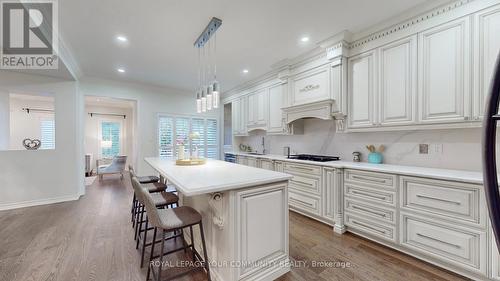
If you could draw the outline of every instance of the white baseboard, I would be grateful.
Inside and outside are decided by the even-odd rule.
[[[74,201],[79,199],[81,195],[72,195],[68,196],[63,196],[54,198],[42,199],[32,200],[13,203],[0,204],[0,211],[7,210],[36,206],[43,205],[58,203],[70,201]]]

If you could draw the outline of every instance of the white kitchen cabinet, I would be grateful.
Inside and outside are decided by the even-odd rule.
[[[486,97],[488,93],[495,63],[500,50],[500,6],[497,6],[490,8],[475,14],[474,19],[475,34],[474,41],[474,97],[473,102],[474,104],[473,111],[474,109],[473,120],[481,120],[484,114],[485,109],[484,107]]]
[[[332,224],[335,220],[335,214],[336,208],[335,204],[338,198],[336,197],[341,195],[339,194],[335,194],[338,190],[339,187],[337,185],[338,182],[336,169],[330,168],[323,168],[323,178],[322,201],[323,199],[322,206],[323,206],[322,211],[322,216],[325,218],[323,219],[330,220]]]
[[[256,115],[255,111],[256,107],[256,95],[254,94],[249,94],[247,98],[247,126],[254,126],[256,123]]]
[[[279,84],[269,88],[269,117],[268,128],[267,133],[272,134],[272,133],[281,134],[286,132],[286,128],[283,113],[281,108],[285,107],[284,106],[284,96],[286,84]]]
[[[252,167],[258,167],[257,160],[257,158],[253,157],[247,157],[247,161],[246,165]]]
[[[329,65],[325,65],[319,67],[308,70],[294,76],[293,75],[292,81],[291,106],[306,104],[331,99],[330,85],[329,78],[330,75],[329,70]]]
[[[384,46],[379,49],[379,93],[380,93],[378,113],[380,125],[384,126],[407,125],[413,125],[416,121],[417,73],[417,36],[413,36]]]
[[[263,130],[267,130],[267,125],[269,117],[268,118],[269,106],[269,97],[267,88],[256,91],[256,92],[249,94],[248,99],[247,115],[248,115],[247,123],[247,127],[249,131],[257,129]]]
[[[492,231],[490,231],[490,235],[491,239],[490,240],[491,256],[490,261],[491,259],[491,278],[494,280],[500,280],[500,255],[498,251],[496,240]]]
[[[233,135],[236,136],[245,136],[247,133],[246,120],[247,116],[246,111],[246,97],[240,97],[232,102],[232,117]]]
[[[376,125],[375,115],[377,95],[376,55],[376,51],[371,51],[349,58],[348,63],[348,128],[360,128],[371,127]]]
[[[237,157],[237,164],[246,165],[248,165],[248,157],[239,155]]]
[[[486,274],[486,261],[487,255],[486,232],[471,228],[465,228],[459,225],[445,221],[427,218],[411,214],[401,213],[401,245],[423,255],[431,257],[438,257],[441,261],[461,267],[473,272],[482,274]]]
[[[419,122],[424,123],[448,123],[468,121],[471,115],[470,108],[470,76],[471,44],[470,17],[465,17],[427,30],[419,34]]]
[[[273,171],[274,169],[273,161],[268,159],[260,159],[259,158],[258,165],[260,168],[268,170]]]

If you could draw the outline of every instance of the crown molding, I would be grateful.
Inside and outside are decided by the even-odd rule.
[[[337,60],[343,57],[349,57],[354,51],[373,46],[372,42],[380,40],[382,42],[391,38],[396,34],[402,34],[414,31],[416,29],[408,30],[418,24],[421,28],[421,23],[435,19],[445,14],[451,14],[456,17],[467,15],[488,7],[499,4],[498,0],[456,0],[449,2],[445,0],[439,0],[437,4],[432,5],[427,3],[416,7],[398,16],[394,19],[355,33],[345,30],[317,43],[317,48],[293,58],[284,59],[275,63],[271,66],[273,70],[257,78],[235,87],[223,94],[226,98],[240,91],[253,87],[257,84],[276,78],[282,81],[287,78],[299,68],[311,64],[320,65]],[[458,13],[452,13],[469,4],[470,10],[462,10]]]

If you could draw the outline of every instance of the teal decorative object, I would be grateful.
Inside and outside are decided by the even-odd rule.
[[[381,153],[379,152],[373,152],[368,154],[368,162],[374,164],[381,164],[383,160],[383,157]]]

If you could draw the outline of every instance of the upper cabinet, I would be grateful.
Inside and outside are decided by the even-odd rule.
[[[417,93],[417,40],[416,35],[379,48],[378,54],[379,58],[379,124],[383,126],[408,125],[414,124],[416,120],[416,116],[415,109]]]
[[[349,106],[348,111],[348,122],[349,128],[357,128],[370,127],[376,125],[375,114],[375,104],[377,91],[376,64],[376,51],[371,51],[366,53],[352,57],[348,61],[348,102]]]
[[[470,63],[471,52],[470,23],[470,18],[466,17],[455,21],[433,28],[419,34],[419,121],[423,123],[440,123],[459,122],[468,121],[470,114]]]
[[[268,129],[268,133],[284,133],[285,131],[284,117],[281,108],[285,107],[284,106],[284,97],[285,89],[287,85],[285,84],[279,84],[269,88],[269,116]]]
[[[329,65],[323,65],[325,66],[318,67],[293,76],[292,81],[291,106],[306,104],[319,101],[327,100],[331,98],[329,83]]]
[[[246,115],[247,98],[245,97],[241,97],[239,98],[238,98],[232,102],[232,119],[233,135],[236,136],[243,136],[247,134],[246,122],[247,114]]]
[[[489,87],[491,80],[495,63],[500,50],[500,6],[484,10],[474,16],[474,73],[474,97],[473,102],[474,104],[473,111],[474,109],[473,120],[481,120],[484,114],[485,99],[488,93]]]
[[[269,97],[268,90],[269,89],[265,88],[252,93],[248,95],[248,116],[247,125],[248,131],[259,129],[262,130],[267,130],[267,125],[269,117],[268,118],[269,110]]]

